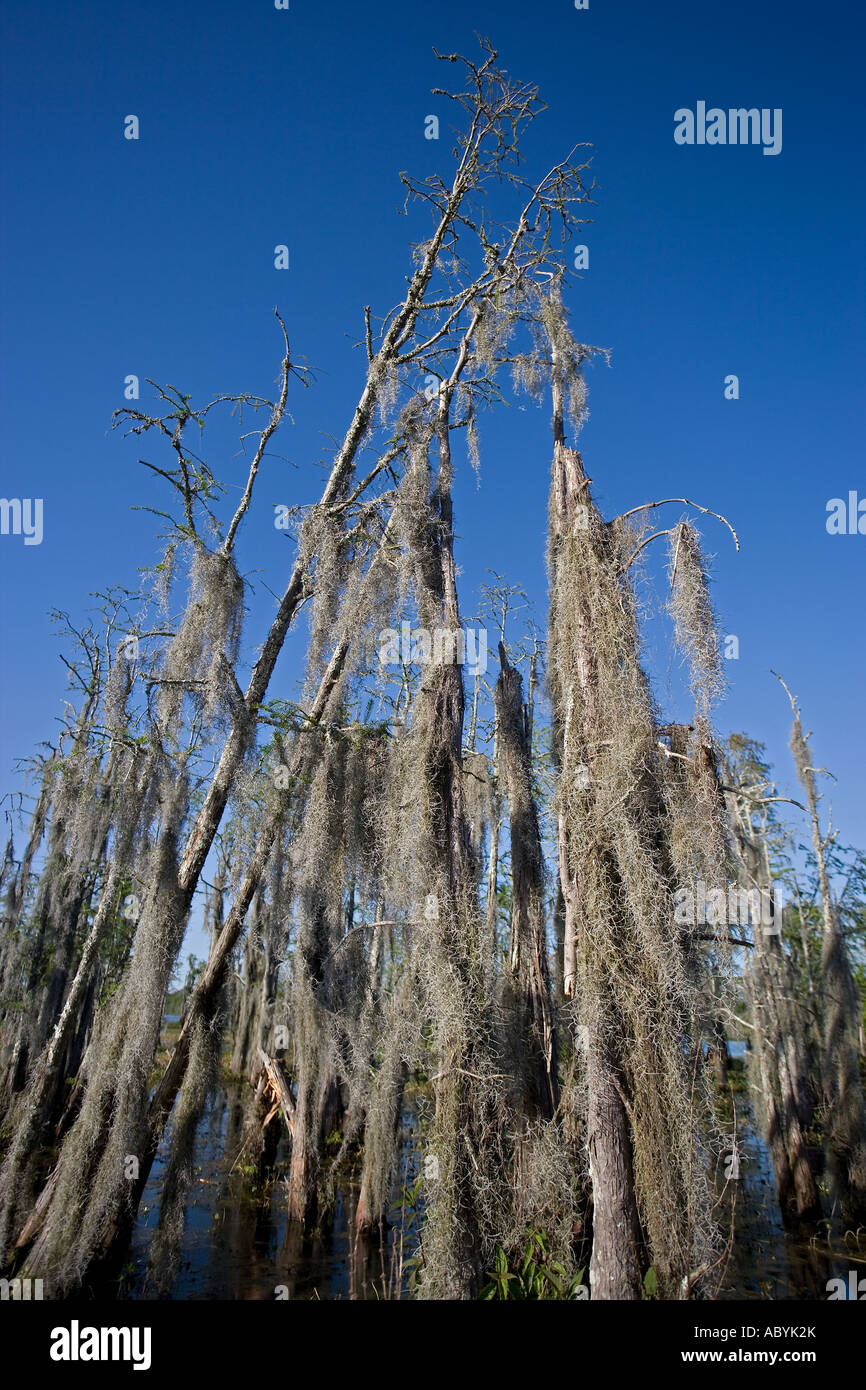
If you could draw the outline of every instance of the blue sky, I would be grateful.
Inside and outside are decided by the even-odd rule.
[[[538,82],[549,107],[527,140],[527,172],[541,174],[578,140],[593,143],[597,202],[585,234],[591,265],[567,296],[577,337],[611,349],[611,365],[590,370],[590,417],[580,447],[606,515],[661,496],[688,496],[730,517],[742,540],[738,556],[725,529],[702,520],[723,631],[740,637],[740,659],[726,663],[732,689],[717,714],[719,730],[744,729],[767,743],[782,789],[794,790],[787,752],[790,708],[769,667],[781,671],[800,698],[818,757],[839,779],[831,794],[842,842],[866,843],[862,609],[866,536],[828,536],[826,502],[866,488],[862,441],[864,256],[861,125],[856,112],[865,24],[861,6],[735,0],[730,4],[551,3],[326,4],[208,3],[39,7],[11,0],[4,12],[2,126],[2,496],[44,498],[44,542],[0,535],[0,790],[19,786],[12,764],[53,732],[65,683],[48,607],[83,615],[93,589],[136,582],[136,568],[154,561],[154,518],[130,507],[165,500],[135,459],[159,454],[107,430],[128,373],[156,378],[203,399],[220,390],[271,393],[281,348],[271,311],[280,306],[296,353],[316,369],[316,385],[290,397],[296,425],[281,434],[280,458],[269,458],[238,554],[241,565],[281,591],[292,551],[272,523],[274,503],[310,500],[334,436],[344,433],[363,379],[362,306],[384,314],[402,295],[410,242],[427,234],[424,218],[403,218],[399,169],[421,176],[446,162],[448,109],[429,89],[444,79],[431,50],[474,52],[474,30],[490,36],[514,76]],[[544,623],[549,406],[483,418],[481,482],[463,466],[455,493],[463,608],[471,614],[488,568],[526,586]],[[710,106],[783,109],[783,150],[774,158],[755,147],[676,146],[673,113],[702,99]],[[245,477],[228,435],[216,435],[214,473],[235,488]],[[687,713],[665,657],[656,660],[657,693],[676,712]],[[271,601],[260,587],[249,618],[248,653],[262,634]],[[273,695],[294,693],[296,640],[277,672]],[[424,140],[425,115],[441,116],[443,139]],[[291,270],[274,270],[273,247],[290,246]],[[123,118],[140,116],[140,140],[123,139]],[[723,399],[727,374],[739,376],[740,400]]]

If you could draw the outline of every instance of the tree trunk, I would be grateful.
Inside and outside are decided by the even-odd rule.
[[[593,1233],[589,1280],[592,1300],[638,1300],[642,1294],[640,1253],[641,1234],[634,1194],[634,1180],[630,1132],[627,1114],[617,1081],[615,1059],[602,1037],[589,1037],[588,1080],[589,1099],[587,1121],[593,1200]]]

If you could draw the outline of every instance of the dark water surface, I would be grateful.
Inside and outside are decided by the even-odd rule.
[[[234,1171],[227,1171],[241,1145],[246,1103],[251,1095],[248,1085],[223,1080],[210,1100],[197,1132],[194,1181],[188,1203],[179,1270],[170,1295],[174,1299],[379,1299],[393,1296],[395,1243],[399,1244],[400,1231],[390,1231],[385,1249],[377,1241],[353,1250],[352,1222],[357,1198],[357,1184],[347,1180],[337,1190],[333,1209],[322,1229],[305,1238],[286,1216],[290,1142],[282,1131],[275,1162],[266,1183],[252,1171],[252,1159],[242,1153],[234,1161]],[[158,1296],[146,1266],[156,1218],[171,1133],[163,1141],[146,1188],[129,1255],[134,1268],[128,1275],[127,1296],[144,1299]],[[403,1114],[404,1148],[412,1150],[415,1123],[410,1113]],[[411,1182],[417,1163],[410,1160],[406,1170]],[[411,1253],[406,1231],[406,1256]],[[271,1125],[282,1123],[277,1115]]]
[[[396,1271],[402,1233],[392,1228],[384,1243],[353,1249],[352,1221],[357,1195],[356,1185],[348,1179],[338,1187],[333,1211],[320,1230],[305,1238],[286,1219],[289,1143],[282,1131],[273,1172],[266,1183],[257,1175],[249,1157],[239,1153],[249,1086],[223,1080],[212,1097],[197,1133],[194,1183],[189,1197],[179,1269],[170,1297],[181,1300],[368,1299],[394,1298],[401,1281]],[[731,1218],[731,1197],[735,1200],[736,1241],[717,1272],[719,1299],[807,1300],[827,1298],[827,1280],[847,1277],[852,1268],[863,1274],[863,1249],[851,1260],[838,1236],[834,1253],[827,1247],[826,1228],[815,1228],[795,1238],[786,1233],[779,1214],[771,1160],[744,1101],[738,1102],[740,1176],[728,1185],[717,1214],[727,1229]],[[159,1296],[146,1265],[166,1162],[168,1134],[150,1175],[134,1235],[123,1293],[137,1299]],[[417,1173],[417,1140],[414,1116],[408,1111],[402,1116],[406,1179],[411,1182]],[[402,1232],[404,1255],[412,1253],[412,1228]]]

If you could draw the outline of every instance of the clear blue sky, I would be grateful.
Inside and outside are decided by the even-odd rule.
[[[425,236],[427,222],[402,218],[398,169],[422,175],[445,161],[448,109],[428,92],[444,78],[431,50],[474,52],[473,30],[490,36],[513,75],[538,82],[550,108],[528,141],[529,172],[542,173],[578,139],[593,142],[598,202],[586,235],[591,267],[568,297],[577,336],[612,349],[612,366],[591,369],[591,416],[580,445],[607,515],[656,497],[687,495],[729,516],[742,537],[739,556],[724,529],[704,525],[724,632],[739,635],[740,660],[727,663],[732,688],[716,722],[764,740],[788,790],[788,703],[767,668],[779,669],[800,697],[819,759],[838,775],[833,804],[842,840],[866,846],[863,605],[866,536],[828,536],[826,501],[866,487],[863,453],[863,8],[852,0],[832,6],[764,0],[681,4],[595,0],[581,13],[568,1],[418,4],[293,1],[287,13],[265,0],[49,6],[7,0],[3,19],[2,197],[2,496],[44,498],[44,543],[0,536],[0,790],[18,786],[12,763],[53,732],[65,681],[46,609],[55,604],[80,617],[94,589],[136,582],[136,567],[154,560],[154,519],[129,507],[165,500],[136,462],[139,452],[161,463],[157,449],[107,432],[128,372],[176,384],[199,400],[223,389],[270,393],[281,355],[272,307],[285,314],[295,352],[319,370],[314,389],[292,394],[295,423],[280,445],[294,465],[270,458],[239,551],[240,564],[281,590],[292,551],[272,524],[273,504],[311,499],[317,461],[347,426],[364,372],[357,348],[365,303],[384,314],[402,295],[409,239]],[[463,468],[456,493],[464,610],[489,567],[525,584],[543,616],[549,406],[482,420],[482,486]],[[673,142],[674,110],[696,105],[783,108],[783,152],[774,158],[753,147],[680,147]],[[213,472],[235,486],[244,470],[220,435]],[[297,640],[279,669],[272,694],[293,694]],[[260,589],[248,628],[248,653],[261,635],[270,600]],[[443,120],[440,145],[424,140],[424,116]],[[134,112],[142,124],[138,142],[123,139],[123,118]],[[275,244],[290,245],[291,270],[273,269]],[[740,400],[723,399],[723,378],[739,375]],[[658,688],[664,702],[668,677],[662,660]]]

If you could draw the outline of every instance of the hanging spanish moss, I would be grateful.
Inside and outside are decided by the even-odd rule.
[[[823,1034],[822,1039],[823,1087],[831,1152],[844,1220],[852,1224],[866,1220],[866,1104],[858,1060],[860,1025],[860,1002],[829,878],[826,858],[833,839],[832,831],[822,832],[819,810],[819,796],[808,736],[803,731],[799,706],[792,698],[794,717],[790,743],[797,775],[805,795],[818,880],[823,924],[822,971]]]
[[[670,609],[675,625],[676,640],[688,658],[693,692],[702,710],[707,711],[722,693],[723,684],[720,636],[709,595],[705,564],[696,530],[690,523],[683,521],[672,530],[669,537],[671,598]]]
[[[662,1288],[672,1295],[713,1263],[716,1240],[701,1132],[701,998],[688,951],[673,917],[675,881],[664,802],[667,755],[659,746],[660,721],[643,672],[630,569],[637,536],[627,523],[606,524],[594,505],[580,456],[563,442],[562,387],[580,354],[557,347],[564,331],[557,315],[551,338],[554,403],[554,461],[551,497],[551,607],[549,674],[559,750],[559,813],[560,863],[566,902],[566,990],[574,995],[587,1055],[587,1126],[594,1199],[594,1243],[590,1278],[594,1297],[639,1297],[643,1241]],[[711,833],[720,810],[707,804]]]
[[[43,1278],[48,1297],[184,1297],[196,1276],[197,1204],[210,1215],[207,1261],[226,1257],[256,1296],[318,1296],[342,1259],[349,1297],[471,1301],[479,1298],[706,1299],[738,1291],[728,1263],[744,1228],[734,1160],[744,1122],[775,1168],[774,1211],[795,1238],[853,1240],[866,1212],[866,1115],[860,1071],[866,860],[837,842],[796,700],[791,748],[803,801],[778,794],[760,743],[719,732],[723,644],[696,514],[737,532],[702,500],[646,496],[612,516],[575,443],[588,414],[587,372],[610,355],[575,336],[569,266],[594,185],[581,147],[533,181],[521,141],[543,106],[535,86],[511,80],[484,39],[478,61],[437,54],[455,72],[452,171],[402,179],[415,236],[393,306],[364,307],[357,385],[315,491],[284,464],[292,394],[312,384],[275,312],[281,358],[274,400],[246,392],[194,403],[176,388],[148,382],[155,403],[125,405],[113,422],[164,453],[149,469],[145,506],[160,522],[140,591],[106,589],[95,621],[56,613],[70,687],[53,741],[41,747],[0,856],[0,1263],[4,1275]],[[509,437],[486,423],[519,403],[521,432],[548,399],[553,413],[547,521],[548,609],[536,617],[530,580],[493,571],[502,537],[489,493],[510,476]],[[224,451],[210,424],[227,405],[241,420],[240,449],[220,482],[202,454]],[[543,435],[520,480],[544,505],[536,455],[547,458]],[[541,564],[545,543],[526,510],[525,551]],[[465,572],[486,571],[493,578],[473,592]],[[276,541],[279,588],[262,537]],[[662,651],[669,685],[650,679]],[[728,1046],[748,1036],[747,1065]],[[812,848],[793,826],[806,813]],[[471,556],[460,529],[476,523]]]

